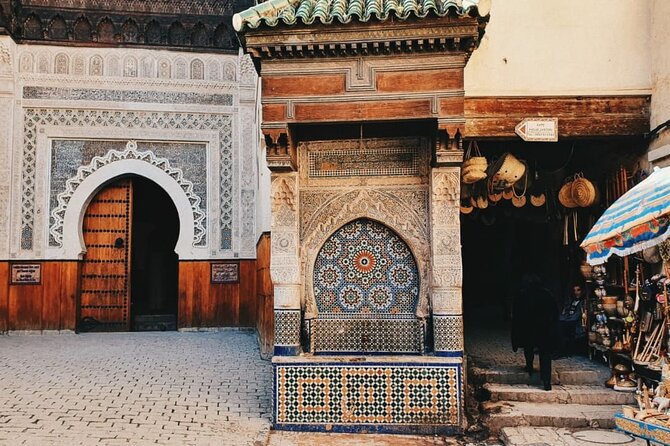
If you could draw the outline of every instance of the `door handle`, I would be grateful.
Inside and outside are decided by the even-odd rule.
[[[114,245],[115,248],[123,248],[124,246],[124,239],[120,237],[115,240]]]

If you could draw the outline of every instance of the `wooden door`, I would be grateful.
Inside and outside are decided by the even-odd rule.
[[[130,329],[130,276],[132,209],[132,179],[122,179],[108,185],[99,192],[90,203],[85,214],[83,224],[83,233],[86,249],[81,272],[81,289],[79,307],[79,329],[83,331],[126,331]]]

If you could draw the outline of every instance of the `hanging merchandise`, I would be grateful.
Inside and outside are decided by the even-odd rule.
[[[580,173],[575,175],[574,179],[571,183],[570,194],[574,203],[580,207],[588,207],[592,205],[596,202],[597,194],[595,185],[590,181],[584,177],[582,173]]]
[[[575,203],[571,193],[572,185],[572,180],[567,180],[564,185],[560,189],[558,195],[558,199],[561,204],[562,205],[567,208],[570,209],[577,207],[577,203]]]
[[[486,158],[482,156],[476,141],[470,141],[465,155],[465,159],[462,166],[462,182],[466,184],[472,184],[487,178],[487,174],[486,172],[488,165]]]
[[[524,162],[517,159],[515,156],[508,152],[500,156],[494,163],[489,166],[488,172],[491,184],[490,186],[493,191],[500,191],[511,187],[523,177],[526,172],[527,168]]]

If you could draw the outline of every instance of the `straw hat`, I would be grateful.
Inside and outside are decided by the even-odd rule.
[[[577,205],[572,197],[571,191],[572,185],[572,181],[568,181],[563,185],[559,191],[558,196],[559,201],[564,207],[569,208],[573,208],[577,207]]]
[[[498,158],[489,168],[489,175],[491,178],[493,188],[498,190],[508,188],[521,179],[526,172],[526,165],[510,153],[505,153]]]
[[[587,179],[581,174],[577,174],[572,182],[570,191],[572,199],[577,206],[584,207],[588,207],[595,203],[596,197],[596,189],[593,183]]]

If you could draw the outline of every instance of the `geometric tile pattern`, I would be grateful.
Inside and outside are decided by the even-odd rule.
[[[322,318],[312,319],[310,326],[311,331],[310,335],[311,343],[310,349],[312,353],[411,353],[418,354],[423,351],[424,340],[423,325],[420,320],[414,317],[402,319],[338,319]]]
[[[434,346],[435,351],[458,352],[463,352],[463,320],[462,315],[433,315],[433,324]]]
[[[406,176],[419,174],[420,157],[418,147],[389,147],[387,148],[341,149],[310,151],[308,155],[309,163],[309,176],[313,178],[332,177],[365,176]]]
[[[24,112],[24,129],[21,204],[21,249],[29,250],[33,249],[35,222],[35,193],[37,137],[40,127],[47,125],[75,127],[107,127],[111,128],[185,130],[213,130],[219,132],[220,179],[220,197],[219,204],[221,215],[220,221],[221,249],[232,249],[232,200],[233,196],[232,185],[233,168],[232,151],[232,117],[228,115],[212,113],[178,112],[151,112],[63,109],[36,109],[26,108]]]
[[[296,346],[300,344],[301,316],[301,310],[274,310],[274,345],[285,346]]]
[[[275,422],[279,425],[285,424],[320,425],[326,424],[363,425],[420,425],[433,424],[458,426],[460,422],[461,374],[459,365],[374,364],[370,363],[353,366],[340,364],[275,364]]]
[[[359,219],[346,224],[334,233],[323,245],[317,256],[314,268],[314,293],[319,313],[338,314],[336,313],[357,314],[364,318],[366,314],[402,314],[413,315],[416,310],[419,294],[419,275],[416,262],[408,245],[397,235],[384,225],[368,219]]]

